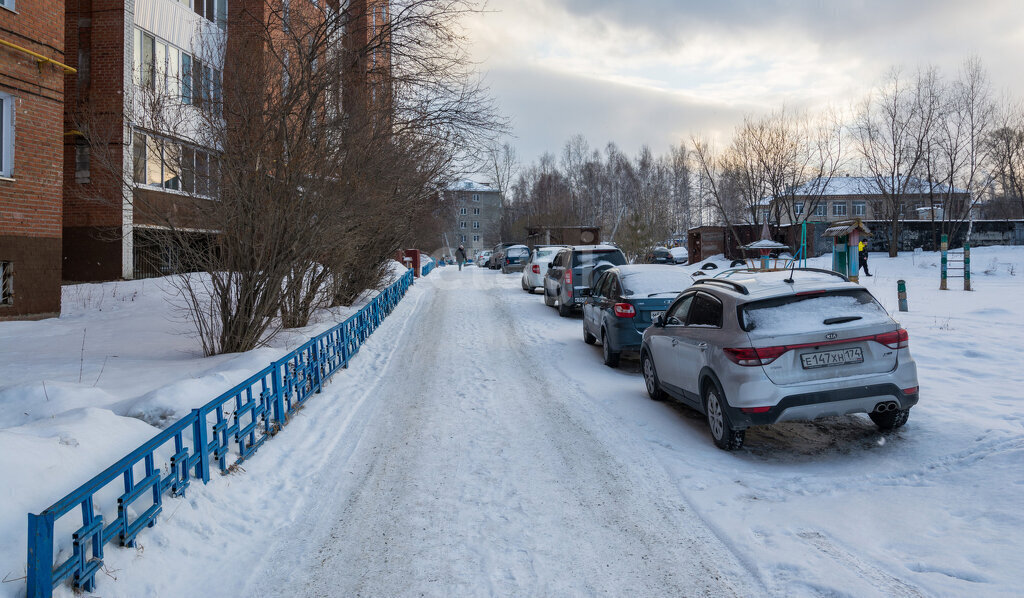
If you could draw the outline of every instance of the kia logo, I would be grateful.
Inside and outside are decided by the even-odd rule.
[[[824,336],[828,340],[832,340],[837,338],[839,334],[832,332],[834,333],[829,333]]]

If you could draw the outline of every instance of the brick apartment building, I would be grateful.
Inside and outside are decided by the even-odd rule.
[[[0,320],[46,317],[60,313],[62,180],[60,158],[63,141],[64,63],[64,3],[54,0],[0,0]]]
[[[246,34],[266,26],[272,12],[275,18],[317,4],[316,0],[156,0],[116,1],[107,0],[69,0],[67,7],[66,46],[74,67],[81,63],[78,76],[68,79],[66,119],[69,130],[88,120],[90,139],[71,136],[64,143],[64,212],[63,274],[65,281],[107,280],[164,275],[176,270],[177,260],[174,247],[163,233],[171,227],[191,235],[196,243],[211,243],[218,233],[194,218],[193,202],[215,201],[219,182],[217,151],[186,141],[147,121],[145,98],[163,93],[184,113],[217,107],[232,76],[257,77]],[[382,101],[371,73],[391,63],[382,50],[369,53],[352,66],[357,75],[339,76],[347,105],[356,106],[361,101]],[[362,43],[376,35],[389,17],[387,0],[353,0],[347,4],[355,17],[342,43]],[[97,135],[112,149],[96,160]],[[211,53],[211,41],[226,32],[226,44]]]

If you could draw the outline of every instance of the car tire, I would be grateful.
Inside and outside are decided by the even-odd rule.
[[[727,451],[735,450],[742,446],[745,438],[745,430],[737,430],[733,429],[725,408],[727,404],[725,400],[724,395],[714,383],[709,383],[704,392],[704,405],[706,418],[712,438],[716,446]]]
[[[652,357],[646,351],[642,353],[641,362],[641,367],[648,393],[651,399],[657,401],[664,401],[667,397],[666,393],[661,389]]]
[[[896,429],[902,426],[908,421],[910,408],[902,410],[895,410],[882,413],[873,412],[868,415],[879,429],[884,431]]]
[[[571,316],[572,312],[572,307],[565,305],[561,298],[559,294],[558,303],[558,310],[559,316],[563,317],[567,317]]]
[[[588,331],[584,320],[583,329],[583,338],[585,343],[589,345],[593,345],[597,343],[597,338]]]
[[[601,339],[602,345],[603,361],[605,365],[612,368],[616,368],[619,364],[621,357],[621,352],[614,351],[608,339],[608,335],[603,330]]]
[[[743,266],[747,265],[745,260],[735,259],[737,260],[732,260],[730,264],[730,267],[736,267]]]

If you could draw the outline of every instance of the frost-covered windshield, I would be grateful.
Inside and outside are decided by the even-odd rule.
[[[748,331],[757,331],[758,335],[797,334],[827,329],[831,330],[873,323],[888,323],[892,321],[883,307],[865,289],[848,289],[805,295],[790,295],[755,302],[742,306],[740,315],[743,328]]]
[[[573,267],[586,266],[593,266],[601,262],[607,262],[613,265],[624,265],[627,263],[624,255],[620,250],[614,249],[613,250],[577,252],[573,252]]]

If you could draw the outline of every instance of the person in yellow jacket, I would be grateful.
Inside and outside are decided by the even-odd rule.
[[[858,252],[859,260],[858,273],[861,267],[865,270],[865,275],[869,277],[872,276],[869,270],[868,265],[868,253],[865,251],[866,247],[865,243],[861,241],[858,246]]]

